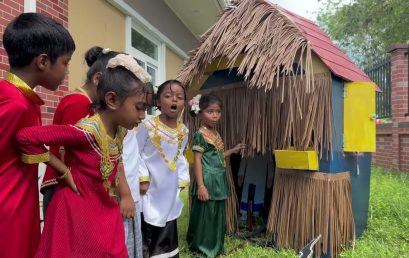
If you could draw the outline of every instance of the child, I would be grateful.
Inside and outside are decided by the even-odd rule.
[[[96,94],[98,82],[103,70],[104,70],[109,59],[117,55],[119,53],[111,50],[98,47],[93,47],[86,52],[84,57],[86,62],[89,67],[85,84],[81,88],[77,88],[73,93],[63,97],[57,107],[54,115],[53,124],[60,125],[76,124],[80,119],[91,116],[94,112],[91,107],[91,102],[96,99]],[[57,186],[57,180],[58,174],[51,166],[47,166],[40,190],[43,194],[43,213],[45,217],[47,207]],[[62,160],[65,160],[63,153],[64,147],[62,146],[50,146],[50,152],[59,158],[63,156]]]
[[[122,142],[126,132],[123,127],[130,129],[137,125],[144,117],[149,95],[145,83],[149,81],[150,77],[137,63],[132,57],[124,54],[118,54],[107,62],[107,68],[102,74],[98,84],[96,101],[94,103],[97,113],[91,117],[82,120],[74,126],[70,125],[53,125],[42,127],[32,127],[21,130],[16,137],[23,151],[23,160],[37,162],[45,161],[60,174],[59,180],[64,180],[67,186],[59,184],[47,211],[47,216],[39,248],[35,257],[127,257],[121,213],[125,217],[132,217],[134,212],[134,204],[122,169],[117,170],[122,150]],[[53,155],[49,155],[44,145],[65,146],[65,154],[67,166]],[[115,198],[118,189],[120,199],[120,211]]]
[[[201,122],[201,127],[193,136],[194,165],[195,177],[195,182],[192,189],[192,206],[187,236],[187,240],[189,247],[192,251],[198,251],[209,257],[215,257],[223,251],[225,231],[225,201],[229,195],[226,173],[225,157],[237,152],[244,148],[245,144],[238,144],[233,148],[225,151],[223,142],[219,134],[216,130],[217,123],[220,119],[222,106],[221,100],[217,96],[209,95],[201,97],[199,95],[190,102],[193,116],[199,115]],[[199,103],[196,102],[200,99]]]
[[[179,257],[177,228],[176,219],[180,216],[183,205],[179,197],[180,188],[186,187],[189,183],[188,164],[186,159],[183,154],[188,140],[188,130],[182,123],[178,121],[185,104],[185,90],[183,86],[179,81],[173,80],[169,80],[160,85],[156,97],[156,105],[160,109],[161,114],[143,122],[137,130],[136,137],[142,160],[142,164],[139,168],[140,178],[140,189],[142,196],[142,233],[144,249],[144,257]]]
[[[44,103],[33,89],[39,84],[49,90],[56,90],[66,75],[68,64],[75,49],[75,44],[69,32],[61,25],[49,18],[37,13],[24,13],[15,18],[6,28],[3,35],[3,44],[8,56],[11,71],[5,74],[5,80],[0,81],[0,137],[0,224],[0,257],[33,257],[38,246],[40,238],[40,228],[38,182],[38,165],[23,164],[20,160],[21,154],[18,149],[15,135],[20,129],[41,124],[40,106]]]

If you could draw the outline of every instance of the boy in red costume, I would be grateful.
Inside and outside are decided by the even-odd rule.
[[[40,232],[38,181],[38,164],[26,164],[21,161],[21,153],[18,147],[15,136],[20,129],[41,124],[40,106],[44,103],[34,91],[35,86],[40,85],[49,90],[56,90],[66,75],[68,64],[75,49],[75,44],[69,32],[61,25],[49,18],[37,13],[23,13],[16,18],[6,27],[3,37],[3,44],[9,58],[10,70],[5,76],[4,80],[0,81],[0,190],[0,257],[33,257],[39,244]],[[39,161],[44,157],[38,156],[26,156],[26,161]]]

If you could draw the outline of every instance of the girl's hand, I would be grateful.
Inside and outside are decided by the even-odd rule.
[[[238,144],[234,147],[232,149],[233,153],[237,153],[245,148],[246,148],[246,144],[241,143],[239,144]]]
[[[120,211],[123,218],[131,218],[135,216],[135,204],[133,199],[131,195],[127,196],[126,196],[120,199]]]
[[[68,169],[64,174],[57,178],[57,181],[65,183],[73,192],[79,194],[78,188],[77,187],[74,181],[71,173],[69,169],[67,168]]]
[[[146,194],[147,191],[149,187],[150,183],[148,182],[141,182],[140,185],[140,194],[142,195]]]
[[[208,200],[209,198],[209,197],[206,187],[204,185],[200,185],[202,186],[199,186],[198,193],[198,198],[199,200],[204,202]]]

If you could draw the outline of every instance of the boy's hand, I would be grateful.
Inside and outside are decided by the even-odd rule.
[[[149,187],[150,183],[148,182],[141,182],[140,185],[140,194],[142,195],[146,194],[147,191]]]
[[[123,217],[124,218],[131,218],[135,216],[135,204],[133,199],[132,196],[128,195],[130,196],[126,196],[120,199],[120,208],[121,214]]]

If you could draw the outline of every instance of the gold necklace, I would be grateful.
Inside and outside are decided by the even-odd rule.
[[[214,134],[211,130],[204,126],[201,127],[205,130],[203,130],[202,129],[202,133],[203,135],[203,131],[205,132],[205,135],[212,145],[214,145],[216,150],[218,154],[218,158],[223,167],[226,167],[226,164],[224,156],[224,144],[220,135],[217,131]]]
[[[163,148],[161,144],[162,139],[159,133],[158,132],[159,125],[160,119],[159,121],[159,116],[158,116],[154,118],[153,119],[155,126],[154,130],[154,134],[152,138],[152,143],[157,149],[161,157],[165,162],[170,170],[173,171],[176,169],[176,162],[178,158],[181,153],[183,139],[182,124],[178,122],[176,129],[178,136],[178,149],[176,154],[173,160],[169,161],[166,156],[164,152]]]
[[[90,132],[94,135],[96,141],[101,150],[100,172],[104,187],[108,192],[112,196],[116,196],[115,188],[118,184],[118,176],[113,183],[108,180],[112,173],[114,168],[114,164],[111,160],[110,156],[119,156],[122,152],[122,141],[125,134],[125,129],[119,127],[115,139],[113,139],[107,134],[99,114],[96,114],[88,119],[80,120],[79,127],[83,128]]]

